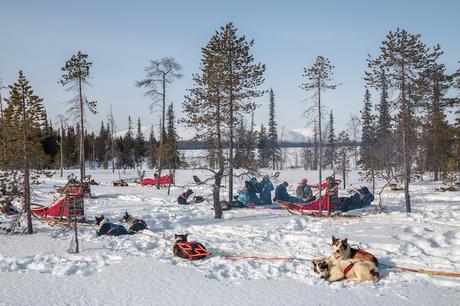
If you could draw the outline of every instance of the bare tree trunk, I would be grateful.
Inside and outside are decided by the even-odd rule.
[[[31,214],[31,210],[30,179],[30,172],[29,165],[27,140],[28,122],[26,112],[26,102],[24,97],[23,100],[23,143],[24,175],[24,190],[23,194],[24,198],[24,208],[26,211],[27,217],[28,233],[32,235],[33,231]]]
[[[229,157],[229,187],[228,185],[229,193],[229,203],[232,203],[233,199],[233,138],[234,134],[233,127],[233,104],[231,101],[230,108],[230,130]]]
[[[168,186],[167,195],[169,196],[170,194],[171,180],[168,180]],[[171,170],[171,166],[169,162],[168,164],[169,172],[169,176],[171,177],[172,172]]]
[[[221,219],[222,217],[222,208],[220,204],[220,185],[221,187],[222,177],[223,171],[219,170],[215,175],[215,180],[213,188],[213,197],[214,217],[216,219]],[[231,202],[228,204],[231,205]]]
[[[409,190],[410,175],[409,170],[409,164],[407,155],[406,138],[406,132],[404,127],[403,130],[403,144],[404,174],[404,190],[406,206],[406,212],[410,213],[411,211],[410,197]]]
[[[436,168],[434,171],[434,181],[438,181],[439,179],[439,172]]]
[[[216,150],[218,162],[219,171],[215,174],[213,190],[213,196],[214,218],[217,219],[221,219],[223,214],[222,208],[220,204],[220,190],[222,182],[222,178],[224,171],[224,157],[223,153],[222,142],[221,127],[222,121],[220,113],[220,103],[217,104],[216,115],[217,120],[216,125],[216,134],[214,147]],[[230,206],[232,202],[229,202]]]
[[[375,174],[373,169],[372,171],[372,189],[374,195],[375,193]]]
[[[80,110],[80,161],[80,168],[81,184],[83,188],[83,184],[85,173],[85,168],[84,147],[84,105],[82,93],[82,81],[83,80],[79,79],[79,90]]]
[[[162,83],[162,118],[160,126],[161,131],[160,132],[160,148],[159,161],[158,180],[157,185],[157,189],[160,189],[160,182],[162,166],[162,152],[164,141],[164,135],[165,114],[166,92],[166,74],[163,74]]]
[[[113,138],[114,132],[114,120],[113,118],[112,105],[110,109],[111,123],[111,148],[112,166],[112,171],[114,174],[115,167],[114,150],[114,136]]]
[[[0,120],[3,120],[3,103],[2,99],[1,92],[0,93]],[[1,84],[0,86],[0,90],[1,90]]]
[[[82,81],[83,80],[79,79],[79,88],[80,110],[80,173],[81,179],[80,181],[81,191],[83,194],[81,199],[82,203],[83,215],[84,213],[84,184],[85,170],[85,166],[84,149],[85,151],[84,142],[84,104],[82,90]],[[77,218],[76,213],[74,208],[74,220],[75,242],[75,253],[79,253],[78,233],[77,222]]]
[[[321,92],[320,83],[318,80],[318,89],[317,87],[318,93],[318,123],[319,145],[319,198],[320,196],[319,203],[319,213],[321,217],[322,215],[323,206],[322,187],[321,185],[322,181],[322,150],[322,138],[321,117]],[[328,208],[328,212],[330,215],[329,206]]]
[[[230,54],[229,67],[230,83],[229,102],[230,122],[229,126],[230,130],[230,135],[229,158],[229,204],[233,203],[233,148],[234,126],[234,105],[233,84],[232,80],[233,74],[233,69],[232,65],[233,53]]]
[[[60,143],[60,177],[63,177],[63,144],[64,134],[62,118],[61,119],[61,125],[60,134],[61,138]]]
[[[411,207],[409,190],[410,176],[410,168],[407,149],[407,121],[409,116],[408,111],[409,111],[407,105],[406,100],[405,75],[404,64],[402,67],[402,89],[401,93],[402,97],[402,121],[403,119],[402,126],[402,135],[403,155],[403,159],[404,167],[403,165],[404,177],[404,189],[406,208],[406,212],[411,213]]]

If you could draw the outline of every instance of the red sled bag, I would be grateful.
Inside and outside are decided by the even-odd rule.
[[[174,256],[176,256],[189,260],[196,260],[203,259],[213,254],[207,251],[205,247],[200,243],[195,241],[191,241],[189,242],[176,242],[173,248],[173,252]]]

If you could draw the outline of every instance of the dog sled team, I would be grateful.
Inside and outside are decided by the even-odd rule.
[[[351,247],[347,239],[339,239],[332,236],[332,253],[331,257],[312,260],[314,273],[320,278],[332,282],[345,280],[362,281],[372,281],[377,282],[379,279],[378,261],[375,256],[362,250]],[[99,236],[106,235],[111,236],[132,235],[147,230],[147,225],[144,220],[130,216],[127,211],[120,222],[126,224],[127,228],[121,224],[116,224],[112,223],[103,215],[100,217],[95,216],[96,224],[100,227],[96,234]],[[172,250],[173,256],[183,258],[189,260],[200,260],[212,255],[205,247],[202,243],[195,241],[188,241],[188,234],[175,234]]]

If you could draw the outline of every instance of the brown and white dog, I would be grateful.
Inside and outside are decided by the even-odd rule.
[[[323,259],[313,260],[314,271],[317,276],[330,282],[334,282],[342,280],[367,281],[372,281],[376,282],[379,281],[379,271],[377,267],[374,263],[365,260],[345,259],[338,259],[333,256],[328,259]]]
[[[372,263],[378,267],[378,259],[373,255],[369,253],[362,250],[356,249],[351,247],[346,238],[341,240],[332,236],[332,254],[334,258],[339,259],[347,259],[364,260]]]

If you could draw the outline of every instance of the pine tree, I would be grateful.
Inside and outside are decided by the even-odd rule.
[[[88,80],[90,77],[90,70],[92,66],[92,63],[88,61],[88,55],[79,51],[69,59],[61,69],[63,73],[59,82],[62,86],[66,86],[71,85],[67,88],[77,90],[77,94],[70,102],[71,107],[70,107],[69,111],[79,118],[79,124],[80,128],[79,133],[80,137],[79,140],[80,174],[81,186],[83,182],[85,174],[85,157],[84,134],[85,136],[84,122],[85,114],[84,109],[85,105],[93,114],[96,110],[97,101],[89,101],[84,94],[83,90],[83,86],[88,84]],[[78,253],[78,244],[77,242],[76,252]]]
[[[453,125],[452,130],[453,142],[449,158],[450,172],[460,172],[460,119],[459,115],[460,111],[456,111],[457,116]],[[460,93],[459,95],[460,87],[460,68],[451,76],[453,81],[453,86],[457,91],[457,96],[453,102],[453,104],[460,104]]]
[[[392,127],[392,119],[390,113],[390,104],[388,100],[388,83],[384,69],[381,72],[379,81],[377,85],[380,92],[380,100],[376,107],[378,115],[375,131],[374,155],[376,159],[376,166],[379,170],[383,170],[387,178],[392,171],[392,167],[394,166],[394,154],[392,154],[395,148]]]
[[[252,111],[256,108],[256,104],[247,100],[249,100],[263,95],[264,91],[257,88],[264,82],[263,74],[265,71],[265,65],[258,63],[254,63],[254,57],[250,52],[251,48],[254,44],[253,40],[247,41],[245,36],[238,37],[236,28],[230,21],[216,33],[218,42],[220,41],[220,51],[222,58],[222,68],[225,79],[222,85],[222,93],[225,98],[225,102],[228,106],[229,148],[229,202],[233,202],[233,152],[234,130],[238,123],[237,118],[243,114]]]
[[[277,166],[280,161],[281,155],[280,147],[278,142],[277,125],[275,118],[275,95],[272,88],[269,92],[269,113],[268,132],[268,136],[270,143],[269,142],[271,153],[271,161],[272,169],[275,170],[279,168]]]
[[[258,151],[258,167],[261,168],[266,168],[269,166],[271,161],[273,161],[273,153],[271,140],[268,135],[265,127],[262,123],[258,135],[257,147]]]
[[[204,140],[213,142],[213,148],[216,155],[218,170],[214,171],[214,184],[213,193],[215,214],[215,218],[221,218],[221,211],[219,201],[221,180],[224,174],[225,166],[225,161],[223,153],[223,128],[228,126],[229,152],[228,166],[229,184],[229,201],[233,201],[233,156],[235,128],[243,115],[255,109],[256,105],[248,100],[262,95],[264,91],[257,89],[263,82],[264,65],[254,63],[254,59],[250,52],[254,42],[246,40],[244,36],[238,38],[236,26],[229,22],[213,35],[207,45],[202,50],[201,74],[194,75],[194,87],[190,89],[183,104],[186,116],[184,123],[195,128],[206,135],[199,136]]]
[[[235,153],[233,161],[235,168],[243,168],[252,170],[256,169],[257,165],[255,157],[255,150],[257,145],[255,139],[253,129],[248,129],[245,125],[243,121],[240,121],[240,125],[236,130],[235,144],[236,143],[235,149]]]
[[[133,133],[132,120],[130,116],[128,116],[128,129],[123,140],[123,148],[122,152],[123,152],[122,156],[123,166],[129,168],[133,168],[135,167],[134,156],[134,137]]]
[[[176,122],[174,111],[173,104],[171,103],[168,108],[167,117],[167,132],[166,130],[167,137],[167,141],[169,145],[169,150],[167,160],[169,165],[175,170],[180,163],[180,159],[178,155],[177,146],[178,136],[175,125],[175,120]]]
[[[372,189],[375,194],[375,181],[377,168],[375,156],[375,118],[372,112],[372,107],[371,96],[369,90],[370,89],[366,89],[364,99],[364,104],[363,109],[361,112],[361,119],[362,133],[360,153],[360,163],[361,167],[364,172],[364,175],[367,180],[372,182]]]
[[[429,90],[427,97],[427,101],[425,106],[427,114],[423,126],[424,134],[423,149],[424,158],[425,163],[424,168],[428,171],[433,171],[435,181],[439,180],[439,173],[447,174],[449,160],[445,157],[449,155],[451,148],[451,128],[446,118],[445,111],[448,100],[444,97],[452,84],[452,79],[446,74],[444,65],[434,63],[429,65],[424,74],[426,86]]]
[[[381,76],[381,70],[384,69],[388,80],[389,87],[397,91],[398,95],[397,105],[398,113],[395,117],[399,144],[398,149],[400,152],[402,163],[402,176],[404,183],[404,188],[406,208],[406,212],[411,212],[411,206],[409,190],[409,186],[411,179],[411,170],[417,142],[417,133],[416,135],[417,122],[415,117],[426,90],[425,86],[420,86],[420,82],[423,73],[432,62],[433,64],[440,54],[436,49],[432,53],[421,40],[420,34],[411,34],[404,30],[398,29],[394,32],[390,31],[386,38],[382,43],[380,49],[380,55],[375,58],[368,58],[368,65],[369,69],[366,72],[365,79],[370,86],[375,86],[378,82]]]
[[[322,182],[323,148],[321,120],[322,118],[321,92],[322,92],[328,89],[333,91],[337,86],[336,84],[332,84],[333,72],[332,73],[333,67],[328,59],[322,56],[318,56],[313,66],[309,68],[305,68],[303,76],[306,78],[306,82],[301,85],[301,88],[307,91],[313,90],[315,93],[316,100],[311,110],[317,112],[318,124],[319,152],[319,181]],[[322,197],[320,197],[320,215],[322,215]],[[321,185],[318,192],[321,194]],[[330,214],[330,209],[328,206],[328,214]]]
[[[136,136],[134,140],[134,157],[135,163],[137,167],[142,168],[142,164],[144,159],[145,153],[145,142],[142,130],[142,127],[140,118],[138,118]]]
[[[40,139],[41,129],[45,122],[45,111],[42,103],[43,99],[35,95],[22,71],[19,71],[19,76],[17,82],[9,86],[9,98],[6,100],[7,106],[4,111],[4,123],[6,142],[5,158],[6,164],[1,168],[12,169],[20,169],[23,174],[23,179],[22,192],[24,209],[27,213],[28,231],[29,235],[33,233],[31,214],[31,208],[30,175],[31,169],[37,168],[42,165],[45,157]]]
[[[44,163],[43,167],[48,169],[53,168],[56,160],[56,157],[59,151],[58,139],[58,135],[53,129],[52,123],[47,121],[46,116],[46,112],[45,115],[44,125],[42,129],[40,137],[43,150],[46,156],[45,165]]]
[[[329,121],[327,127],[327,145],[325,155],[325,166],[330,168],[331,169],[335,168],[334,167],[334,162],[336,158],[336,146],[335,141],[336,143],[335,137],[334,120],[332,110],[330,112]]]
[[[158,143],[156,139],[155,138],[153,125],[152,125],[149,136],[147,152],[147,157],[148,165],[150,169],[154,169],[157,167],[157,163],[158,159],[156,155],[156,152],[158,148]]]

